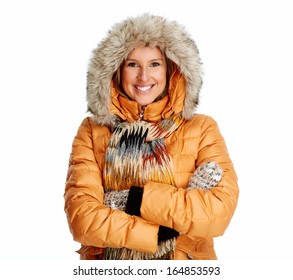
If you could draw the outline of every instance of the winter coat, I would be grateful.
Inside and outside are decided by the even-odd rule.
[[[195,113],[202,81],[201,74],[201,64],[195,43],[181,25],[156,16],[144,15],[139,17],[128,19],[114,27],[94,51],[88,72],[87,96],[88,106],[91,116],[86,118],[80,126],[73,142],[65,188],[65,210],[73,239],[83,245],[80,251],[81,259],[93,259],[106,247],[121,248],[121,247],[153,253],[157,249],[159,225],[170,227],[181,233],[176,242],[175,259],[217,259],[213,246],[213,238],[224,234],[236,208],[238,196],[237,178],[223,138],[215,121],[211,117]],[[119,94],[112,83],[113,75],[134,47],[143,43],[149,46],[158,46],[176,66],[169,84],[169,94],[147,106],[144,110],[143,120],[150,122],[158,122],[174,113],[181,114],[184,120],[177,130],[164,140],[171,156],[176,186],[149,181],[143,186],[144,190],[141,208],[141,217],[128,215],[124,211],[111,209],[104,205],[103,169],[105,162],[105,153],[114,127],[121,121],[133,122],[139,119],[141,108],[137,103]],[[216,161],[224,171],[222,180],[218,185],[210,190],[186,190],[189,178],[198,166],[207,161]]]

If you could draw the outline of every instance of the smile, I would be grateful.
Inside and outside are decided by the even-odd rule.
[[[143,87],[139,86],[133,86],[140,91],[145,92],[149,90],[153,87],[153,85],[149,85],[147,86],[141,86]]]

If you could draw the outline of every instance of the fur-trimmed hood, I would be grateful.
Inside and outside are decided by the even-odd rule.
[[[177,65],[181,73],[185,79],[186,87],[186,94],[183,109],[181,114],[184,119],[189,119],[193,117],[198,103],[199,93],[202,83],[201,63],[196,45],[184,28],[175,21],[169,21],[163,17],[146,14],[145,15],[127,19],[113,26],[103,41],[93,51],[92,57],[89,65],[87,79],[87,93],[88,109],[92,114],[94,119],[98,124],[110,126],[114,126],[117,120],[117,116],[110,112],[111,94],[111,83],[113,75],[135,47],[142,44],[150,46],[158,46],[167,57]]]

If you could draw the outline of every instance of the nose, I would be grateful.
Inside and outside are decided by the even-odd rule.
[[[138,79],[142,81],[147,81],[149,76],[147,68],[141,67],[139,68]]]

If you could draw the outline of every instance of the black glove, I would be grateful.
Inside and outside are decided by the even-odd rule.
[[[161,226],[159,226],[158,239],[158,243],[162,243],[160,242],[165,241],[172,238],[179,236],[179,233],[175,230],[174,229],[159,225]]]
[[[135,186],[133,186],[129,189],[129,193],[125,210],[126,213],[131,215],[140,216],[140,209],[142,201],[143,192],[143,188]]]
[[[133,186],[129,189],[129,193],[126,205],[125,212],[130,215],[140,216],[140,209],[142,201],[143,193],[143,188],[135,186]],[[174,229],[159,225],[158,239],[158,243],[160,243],[163,241],[179,236],[179,233],[175,230]]]

